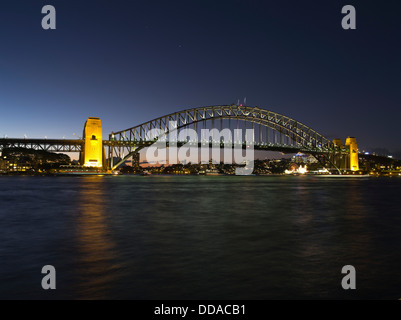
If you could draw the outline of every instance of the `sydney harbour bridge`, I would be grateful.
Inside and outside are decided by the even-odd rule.
[[[348,137],[344,145],[339,138],[331,141],[310,127],[287,116],[257,107],[237,105],[226,105],[224,106],[212,106],[189,109],[169,114],[132,127],[127,129],[109,133],[109,140],[103,140],[101,123],[99,118],[89,118],[85,125],[82,139],[48,139],[0,138],[0,150],[16,148],[21,148],[54,152],[79,152],[81,165],[88,167],[99,167],[109,170],[114,170],[131,157],[143,149],[150,146],[160,139],[174,131],[177,137],[185,137],[173,141],[167,140],[167,147],[187,145],[205,146],[241,148],[245,149],[251,145],[254,150],[277,151],[288,154],[301,152],[312,155],[327,168],[335,169],[339,172],[343,170],[358,170],[358,151],[355,137]],[[202,137],[202,129],[218,129],[214,132],[220,132],[225,129],[237,133],[230,136],[229,140],[212,136]],[[198,134],[202,139],[192,141],[184,132],[189,129]],[[247,130],[252,129],[252,134],[246,135]],[[115,164],[112,159],[118,159]]]

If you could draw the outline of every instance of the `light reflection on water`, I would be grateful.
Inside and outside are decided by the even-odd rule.
[[[224,299],[401,298],[401,281],[398,275],[401,266],[400,197],[401,179],[344,179],[337,181],[307,177],[268,177],[120,176],[112,177],[0,177],[0,259],[0,298],[149,299]],[[40,288],[41,266],[52,263],[57,269],[57,290],[47,293]],[[347,264],[355,265],[357,272],[357,290],[352,292],[341,290],[341,267]]]
[[[78,286],[76,290],[80,298],[85,299],[106,299],[108,289],[116,279],[116,274],[118,274],[119,265],[114,262],[116,257],[116,250],[113,238],[110,236],[110,232],[108,224],[106,220],[107,216],[106,209],[107,195],[104,189],[98,187],[98,180],[87,178],[88,182],[79,187],[77,210],[78,214],[76,223],[77,253],[78,260],[77,262]]]

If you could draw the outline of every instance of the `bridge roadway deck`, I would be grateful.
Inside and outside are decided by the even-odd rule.
[[[29,149],[46,151],[53,152],[80,152],[84,144],[84,140],[74,139],[42,139],[20,138],[0,138],[0,150],[7,148],[24,148]]]
[[[6,148],[23,148],[53,152],[81,152],[84,145],[85,141],[80,139],[41,139],[19,138],[0,138],[0,151]],[[331,152],[334,150],[323,150],[319,148],[313,149],[308,149],[302,146],[298,147],[286,145],[262,144],[256,142],[253,146],[255,150],[264,150],[277,151],[287,153],[295,153],[299,152],[312,153],[324,153]],[[106,147],[134,149],[140,150],[153,144],[153,141],[131,141],[109,140],[103,140],[103,145]],[[200,143],[192,143],[192,147],[204,147],[208,145],[208,143]],[[223,148],[225,143],[216,143],[209,143],[209,147],[214,147],[219,146]],[[187,143],[188,142],[179,142],[174,144],[179,147]],[[246,148],[245,142],[240,147]],[[346,151],[342,151],[336,150],[337,152],[346,153]],[[238,147],[240,145],[236,144],[234,146]],[[168,142],[166,146],[170,146]]]

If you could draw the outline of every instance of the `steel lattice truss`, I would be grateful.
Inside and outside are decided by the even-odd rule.
[[[22,148],[36,150],[41,150],[51,152],[82,152],[84,144],[84,140],[77,140],[43,139],[17,139],[5,138],[0,140],[0,151],[10,148]]]
[[[288,137],[298,146],[305,150],[326,151],[333,149],[333,145],[331,141],[309,127],[295,120],[283,115],[270,111],[256,107],[250,107],[244,106],[233,105],[229,106],[213,106],[189,109],[167,115],[128,129],[117,132],[113,132],[109,137],[110,141],[128,142],[130,144],[138,144],[153,141],[158,137],[149,137],[149,133],[153,129],[158,129],[167,134],[171,129],[171,123],[176,123],[174,129],[178,130],[189,126],[196,123],[216,119],[235,119],[261,125],[272,129]]]

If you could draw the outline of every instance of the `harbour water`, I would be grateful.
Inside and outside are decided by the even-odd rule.
[[[302,176],[149,176],[59,177],[16,177],[2,176],[0,180],[0,299],[295,299],[401,299],[401,178],[328,179]],[[56,290],[43,290],[41,285],[43,265],[53,265],[56,269]],[[356,290],[344,290],[341,286],[343,265],[353,265],[356,270]]]

